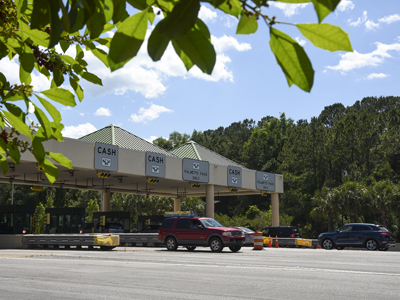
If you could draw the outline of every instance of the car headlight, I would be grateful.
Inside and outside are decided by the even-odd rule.
[[[223,232],[222,235],[225,236],[232,236],[232,233],[230,232]]]
[[[242,236],[245,236],[245,232],[243,230],[242,232]]]

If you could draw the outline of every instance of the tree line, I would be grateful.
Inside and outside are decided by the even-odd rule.
[[[339,103],[328,106],[317,117],[313,117],[310,121],[303,119],[296,122],[282,113],[279,118],[267,116],[257,122],[251,119],[233,123],[229,126],[201,132],[195,130],[190,137],[186,134],[172,133],[168,142],[177,147],[188,138],[248,168],[284,175],[284,192],[280,197],[280,212],[293,217],[291,224],[301,227],[305,236],[316,237],[322,231],[330,230],[348,222],[368,222],[386,225],[399,236],[400,214],[399,184],[400,166],[400,97],[367,97],[347,107]],[[270,200],[260,196],[234,196],[222,198],[216,205],[216,212],[225,214],[231,217],[245,214],[248,208],[253,204],[263,211],[269,210]],[[162,137],[153,142],[162,147],[166,144]]]

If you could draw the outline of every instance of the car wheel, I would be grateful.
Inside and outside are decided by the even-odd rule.
[[[323,248],[327,250],[329,250],[333,249],[334,245],[332,240],[330,239],[325,239],[324,241],[323,239],[322,246]]]
[[[193,251],[197,248],[194,246],[190,246],[186,247],[188,251]]]
[[[166,240],[166,246],[169,251],[174,251],[176,250],[178,246],[175,238],[173,237],[168,237]]]
[[[389,247],[383,247],[378,249],[381,251],[385,251],[389,250]]]
[[[367,240],[365,245],[368,250],[374,251],[378,249],[378,245],[376,241],[372,239],[368,239],[370,240]]]
[[[228,248],[233,252],[238,252],[241,248],[241,246],[232,246]]]
[[[210,241],[210,247],[213,252],[221,252],[223,249],[224,248],[222,242],[219,238],[212,238]]]

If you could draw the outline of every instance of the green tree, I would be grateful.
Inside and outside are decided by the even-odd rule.
[[[94,212],[98,212],[100,211],[98,201],[97,199],[90,199],[86,208],[86,213],[85,222],[92,222],[93,220],[93,214]]]
[[[59,153],[47,152],[41,143],[50,140],[63,141],[61,131],[64,127],[61,121],[61,113],[53,106],[52,101],[71,107],[76,106],[76,97],[80,102],[85,95],[79,83],[82,79],[101,86],[101,79],[88,71],[82,47],[91,52],[112,71],[119,69],[136,56],[144,41],[148,26],[154,26],[148,41],[147,52],[154,61],[160,60],[170,42],[188,71],[195,65],[205,73],[211,74],[216,61],[216,53],[212,44],[210,33],[205,23],[197,17],[202,3],[239,19],[236,34],[251,34],[257,32],[259,20],[270,28],[270,47],[290,86],[294,84],[306,91],[310,91],[313,85],[314,73],[310,60],[302,47],[292,38],[277,28],[288,26],[289,22],[283,22],[267,15],[268,1],[248,0],[102,0],[95,1],[81,0],[56,1],[52,0],[31,1],[25,0],[2,0],[0,7],[0,59],[12,59],[17,58],[20,65],[19,74],[20,83],[11,82],[0,71],[0,95],[1,99],[0,124],[2,131],[0,141],[0,165],[4,174],[9,170],[6,156],[12,159],[15,164],[19,163],[21,152],[30,151],[38,162],[50,182],[54,182],[58,177],[58,169],[50,160],[68,168],[72,168],[70,161]],[[327,15],[335,10],[341,0],[276,0],[288,3],[312,3],[317,14],[318,23],[298,24],[289,24],[297,27],[301,33],[317,47],[331,51],[353,51],[348,36],[341,28],[322,22]],[[36,90],[32,85],[31,74],[34,68],[51,81],[51,88],[44,91]],[[160,22],[154,24],[156,8],[164,17]],[[64,54],[71,47],[75,47],[77,56],[73,57]],[[116,30],[112,38],[105,37],[104,32]],[[61,87],[67,79],[73,91]],[[36,124],[28,117],[30,112],[38,119]],[[12,127],[10,131],[4,130],[8,120]],[[128,12],[133,7],[135,12],[132,16]],[[107,52],[98,46],[107,46]],[[55,46],[60,46],[61,51],[57,51]],[[21,133],[26,139],[20,138]]]
[[[36,227],[38,227],[40,232],[38,233],[42,233],[44,230],[43,231],[44,222],[45,208],[41,202],[40,202],[36,208],[34,213],[36,218]]]

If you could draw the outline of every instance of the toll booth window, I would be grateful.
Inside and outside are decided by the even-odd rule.
[[[82,224],[81,219],[79,215],[73,215],[72,220],[72,227],[82,227]]]
[[[51,219],[50,224],[51,227],[57,227],[57,223],[58,217],[57,215],[51,215]]]
[[[16,213],[15,216],[15,226],[29,226],[29,217],[27,218],[25,213]]]
[[[64,215],[59,215],[58,222],[58,227],[64,227]]]
[[[71,221],[71,215],[65,215],[65,227],[70,227]]]
[[[176,228],[185,229],[189,229],[190,227],[190,219],[179,219],[177,223]]]

